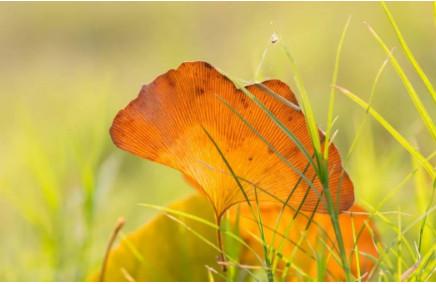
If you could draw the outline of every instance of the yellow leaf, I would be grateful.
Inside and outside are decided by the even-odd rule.
[[[208,271],[206,265],[220,271],[215,261],[218,254],[216,249],[201,239],[199,236],[212,243],[216,244],[216,230],[197,221],[182,217],[176,216],[180,223],[176,222],[163,213],[161,213],[147,224],[124,237],[119,245],[110,252],[104,277],[104,281],[208,281]],[[196,216],[205,220],[214,221],[213,212],[205,197],[196,195],[171,205],[169,209],[185,212]],[[99,273],[96,273],[90,280],[99,281]]]

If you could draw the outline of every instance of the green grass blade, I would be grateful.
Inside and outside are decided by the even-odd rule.
[[[432,84],[419,64],[413,54],[405,40],[393,16],[388,7],[384,1],[380,2],[391,24],[394,29],[398,39],[400,42],[401,46],[405,53],[408,59],[411,63],[415,69],[415,70],[423,82],[432,97],[434,102],[436,103],[436,92]]]
[[[258,198],[257,190],[255,187],[255,198],[257,210],[257,219],[259,223],[259,227],[261,239],[263,244],[263,250],[265,257],[265,259],[266,267],[270,268],[272,267],[270,259],[268,253],[268,249],[266,240],[265,235],[263,221],[260,206]],[[272,282],[274,281],[274,277],[272,269],[267,269],[267,276],[269,281]]]
[[[142,203],[138,205],[147,208],[149,208],[165,212],[168,214],[170,214],[178,216],[195,221],[199,223],[207,226],[216,230],[220,229],[218,225],[205,219],[199,217],[195,215],[182,211],[162,206],[154,205],[152,204]],[[224,231],[224,233],[232,238],[238,242],[243,246],[252,252],[256,257],[259,261],[261,259],[259,255],[246,243],[242,238],[230,231]]]
[[[306,122],[314,149],[317,165],[315,170],[321,182],[327,202],[327,208],[334,230],[339,249],[342,267],[344,269],[346,281],[351,281],[351,270],[346,257],[344,242],[338,218],[338,213],[335,207],[332,195],[331,194],[329,186],[329,173],[327,161],[323,157],[321,151],[321,144],[320,137],[316,121],[307,92],[305,88],[297,66],[288,48],[282,44],[282,47],[290,62],[296,84],[299,91],[302,103],[302,108],[306,118]]]
[[[182,221],[175,217],[175,216],[168,214],[166,214],[167,217],[172,220],[179,224],[192,233],[215,250],[218,252],[221,252],[221,248],[216,245],[208,239],[201,234],[196,231]],[[233,259],[230,256],[226,255],[226,256],[230,261],[235,262],[237,261]]]
[[[433,187],[429,203],[427,208],[425,212],[425,217],[422,222],[419,234],[418,251],[421,252],[422,248],[423,241],[424,231],[426,227],[427,217],[429,213],[428,213],[429,211],[432,207],[434,199],[436,188],[436,184],[433,184]]]
[[[256,81],[259,81],[261,76],[260,75],[262,68],[263,65],[267,54],[269,50],[270,44],[268,44],[268,45],[264,50],[262,53],[261,59],[255,71],[255,73],[254,77]]]
[[[249,198],[247,194],[237,176],[227,159],[226,159],[224,154],[219,146],[208,131],[203,127],[202,126],[203,130],[218,152],[221,158],[230,172],[237,185],[244,197],[250,208],[252,208],[252,206]]]
[[[312,160],[311,156],[308,151],[301,142],[285,125],[273,114],[271,110],[270,110],[259,100],[250,92],[243,86],[242,86],[237,82],[234,81],[235,85],[247,96],[256,103],[257,106],[261,108],[276,125],[294,142],[297,147],[305,156],[316,170],[316,166],[313,162],[313,158]],[[263,85],[259,84],[258,85],[260,88],[265,89],[265,87],[262,88]]]
[[[401,282],[402,281],[401,277],[403,273],[402,272],[402,257],[401,253],[402,253],[401,247],[403,239],[403,235],[401,234],[402,228],[402,221],[401,216],[402,215],[398,214],[398,220],[397,218],[398,226],[398,232],[397,236],[398,242],[398,254],[399,254],[397,258],[397,277],[398,277],[397,281]],[[398,212],[401,212],[400,208],[399,210],[398,208]]]
[[[334,68],[332,79],[332,85],[330,91],[330,97],[328,110],[327,125],[325,137],[324,155],[324,159],[327,160],[328,158],[328,148],[329,150],[328,144],[330,140],[333,123],[333,118],[334,106],[336,94],[336,88],[334,87],[336,84],[338,75],[340,59],[341,54],[344,41],[349,25],[351,21],[351,15],[347,20],[343,30],[337,47],[335,63]]]
[[[354,220],[355,219],[351,218],[352,236],[353,237],[354,249],[353,248],[354,254],[356,267],[356,271],[357,277],[359,277],[361,276],[360,267],[359,248],[357,245],[358,239],[358,237],[356,237],[356,233]]]
[[[224,99],[220,97],[216,97],[240,119],[258,138],[270,148],[279,159],[295,172],[309,185],[313,188],[314,187],[310,180],[306,177],[305,173],[300,170],[286,159],[265,137],[261,135],[257,129],[253,126],[235,109]],[[298,139],[292,132],[288,131],[290,133],[285,133],[290,137],[294,137],[296,142],[295,143],[299,150],[303,152],[308,152]],[[259,104],[262,104],[261,110],[263,106],[267,112],[267,109],[261,102],[256,99],[252,99],[255,103],[259,102]],[[276,119],[278,124],[279,120],[274,116],[270,119]],[[313,164],[312,158],[310,163]],[[249,94],[248,90],[245,91]],[[262,84],[258,86],[263,86]],[[293,142],[294,140],[291,138]]]
[[[395,70],[399,76],[405,87],[409,96],[411,99],[420,116],[432,137],[436,142],[436,127],[434,123],[429,115],[415,89],[397,60],[390,52],[389,48],[387,46],[381,38],[369,24],[367,24],[369,30],[374,37],[384,50],[389,56],[392,64]]]
[[[227,168],[230,172],[237,185],[244,197],[246,201],[250,208],[252,214],[256,217],[256,214],[248,196],[237,176],[221,149],[217,143],[208,131],[203,127],[202,128],[203,130],[216,149]],[[266,272],[269,283],[274,281],[273,275],[271,272],[271,267],[269,257],[267,253],[268,249],[265,241],[262,245],[265,253],[264,257],[267,268]],[[262,240],[266,240],[263,232],[263,226],[262,221],[257,218],[259,230],[261,235]],[[255,188],[255,194],[258,192]],[[222,216],[218,216],[218,220],[219,218]]]
[[[282,206],[280,211],[277,217],[275,222],[273,234],[271,238],[271,248],[275,242],[276,233],[278,229],[278,227],[280,223],[284,212],[285,212],[286,206],[288,203],[294,192],[298,186],[301,182],[302,181],[301,176],[294,185],[290,193]],[[309,167],[309,163],[308,163],[303,171],[304,175]]]
[[[435,28],[436,26],[436,1],[434,1],[433,4],[433,13]]]
[[[144,203],[137,204],[142,207],[149,208],[177,215],[200,223],[215,229],[218,229],[218,226],[216,224],[205,219],[192,214],[186,212],[165,207],[152,204]]]
[[[145,261],[143,256],[136,247],[130,240],[123,232],[120,232],[120,235],[122,240],[126,245],[127,249],[132,253],[138,262],[142,263]]]
[[[201,234],[174,216],[169,214],[168,213],[167,217],[180,225],[193,234],[202,241],[215,250],[220,253],[223,253],[232,265],[238,265],[238,261],[229,255],[224,252],[222,252],[220,247],[216,245]],[[247,269],[246,271],[256,280],[256,276],[251,271]]]
[[[336,86],[340,91],[354,102],[365,110],[382,126],[390,133],[392,137],[404,147],[413,157],[417,159],[429,175],[430,175],[433,181],[436,177],[436,174],[432,166],[425,157],[410,144],[396,129],[377,112],[364,101],[357,96],[346,89],[340,86]]]
[[[372,104],[373,99],[375,95],[375,91],[382,74],[386,66],[389,61],[389,57],[383,61],[383,62],[379,69],[376,75],[371,88],[371,92],[368,101],[368,106],[371,106]],[[350,158],[353,151],[363,131],[363,127],[365,126],[368,116],[365,116],[354,137],[352,141],[347,154],[345,158],[345,162],[346,161]]]
[[[296,211],[298,209],[297,208],[288,203],[288,204],[283,200],[282,200],[267,190],[261,187],[260,187],[255,183],[243,177],[239,176],[237,176],[238,179],[246,183],[254,188],[255,187],[257,188],[256,189],[261,191],[266,195],[270,197],[274,200],[292,210]],[[309,221],[313,224],[316,225],[318,229],[326,233],[326,230],[318,223],[314,221]],[[300,211],[299,214],[301,216],[308,220],[311,220],[311,216],[306,215],[304,212]],[[333,240],[327,236],[329,239],[329,241],[333,242]],[[212,168],[209,168],[216,171],[218,171],[219,170]],[[220,171],[218,172],[225,174],[224,172]]]
[[[284,45],[280,43],[291,65],[291,68],[293,72],[295,81],[300,94],[302,107],[304,114],[305,114],[307,126],[309,131],[314,148],[316,153],[321,153],[321,145],[319,133],[316,123],[315,115],[314,115],[308,95],[306,88],[304,86],[303,81],[296,65],[295,61],[288,48]]]

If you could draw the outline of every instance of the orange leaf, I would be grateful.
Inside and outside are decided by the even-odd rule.
[[[254,199],[254,187],[263,189],[263,193],[259,191],[259,201],[272,201],[271,194],[283,201],[287,199],[294,185],[298,184],[289,202],[292,206],[296,207],[302,204],[302,210],[312,211],[316,208],[323,188],[312,166],[305,171],[309,161],[292,141],[275,124],[266,113],[262,110],[227,78],[206,62],[191,62],[180,65],[178,69],[169,71],[142,88],[138,97],[117,114],[110,131],[114,143],[119,147],[138,156],[172,167],[182,172],[204,194],[209,198],[218,217],[231,206],[245,200],[245,198],[219,153],[204,130],[212,136],[240,181],[249,199]],[[262,86],[256,85],[246,86],[248,90],[270,110],[300,141],[312,156],[314,151],[302,112],[289,107],[269,94]],[[348,209],[354,201],[353,186],[347,174],[342,170],[339,153],[332,144],[329,157],[330,190],[337,199],[337,207],[341,210]],[[262,82],[269,89],[287,100],[297,104],[295,96],[286,84],[277,80]],[[242,116],[270,145],[265,144],[223,101]],[[294,169],[306,174],[306,179],[298,183],[300,176]],[[290,167],[279,158],[275,151],[285,158],[294,168]],[[322,201],[318,209],[321,213],[326,211],[326,207]],[[313,188],[308,186],[313,180]]]
[[[310,224],[308,224],[311,214],[300,213],[296,215],[294,210],[285,208],[278,223],[281,207],[260,208],[261,215],[263,222],[266,241],[268,246],[272,246],[276,251],[280,251],[282,259],[279,263],[278,275],[282,273],[285,268],[285,260],[293,264],[285,276],[286,281],[305,281],[308,275],[310,279],[317,279],[319,262],[325,260],[326,270],[322,281],[345,281],[345,275],[340,261],[334,254],[338,255],[335,234],[329,215],[315,213]],[[350,210],[339,215],[339,221],[344,241],[345,248],[352,272],[356,278],[361,277],[365,281],[375,264],[374,259],[378,256],[373,237],[377,235],[375,227],[364,210],[355,204]],[[254,237],[259,235],[258,226],[246,204],[240,204],[240,215],[239,228],[241,236],[261,255],[263,249],[259,241],[255,241]],[[255,263],[256,259],[248,249],[241,258],[241,263]],[[235,219],[237,207],[230,209],[230,215],[233,220]],[[304,272],[306,276],[299,273],[298,269]],[[356,261],[356,254],[358,259],[358,265]]]

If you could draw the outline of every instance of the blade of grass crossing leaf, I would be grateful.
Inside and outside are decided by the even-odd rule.
[[[238,264],[237,260],[233,258],[229,255],[224,252],[221,251],[221,249],[209,240],[186,224],[182,221],[175,217],[167,213],[167,217],[180,225],[193,234],[197,237],[202,241],[220,253],[224,253],[226,258],[233,264]],[[254,277],[255,275],[248,270],[246,271]]]
[[[283,131],[289,135],[287,136],[291,137],[291,138],[307,157],[307,151],[304,147],[303,145],[299,146],[299,142],[297,138],[293,138],[294,136],[287,128],[282,125],[282,124],[260,101],[258,101],[256,97],[243,87],[239,86],[237,82],[234,83],[251,99],[256,102],[256,104],[264,110]],[[318,176],[323,176],[327,179],[327,175],[320,174],[318,168],[313,165]],[[316,156],[318,161],[318,165],[321,164],[320,160],[322,159],[319,152]],[[343,243],[342,246],[342,254],[344,257],[345,253],[345,249],[343,247]],[[335,227],[336,228],[340,227],[338,223]],[[307,159],[311,162],[312,162],[312,159]],[[322,163],[324,167],[327,165],[323,163]],[[340,245],[343,242],[339,241]],[[312,185],[312,182],[308,183]],[[324,171],[327,173],[327,170]],[[348,270],[350,269],[345,269]]]
[[[202,128],[203,130],[215,147],[219,154],[221,158],[230,172],[235,181],[237,185],[247,202],[250,208],[252,208],[252,206],[247,194],[244,189],[242,185],[236,175],[229,163],[225,157],[224,153],[221,150],[217,143],[213,138],[209,132],[203,127]]]
[[[357,243],[358,240],[356,236],[356,233],[354,220],[351,216],[352,238],[353,236],[354,250],[354,254],[356,265],[356,273],[359,280],[360,278],[361,273],[360,270],[360,266],[359,249]]]
[[[273,267],[272,271],[275,271],[277,275],[280,272],[282,272],[282,275],[279,280],[281,282],[285,281],[288,274],[288,270],[290,266],[291,267],[295,269],[297,273],[302,275],[306,277],[310,277],[306,273],[283,255],[278,253],[277,252],[278,257],[276,258],[279,258],[285,262],[285,268],[282,270],[278,268]],[[301,245],[297,244],[302,242],[300,237],[298,243],[291,240],[287,240],[295,244],[295,247],[298,248],[303,251],[305,251],[299,246]],[[253,232],[251,235],[253,239],[257,240],[259,243],[263,241],[255,234]],[[281,236],[284,238],[287,236]]]
[[[274,231],[273,234],[271,238],[271,245],[270,243],[271,249],[275,241],[276,232],[278,229],[278,227],[280,223],[285,209],[286,209],[286,205],[287,205],[294,192],[298,186],[301,182],[301,177],[300,177],[295,184],[292,189],[290,193],[282,206],[277,218],[276,219],[274,227]],[[308,163],[303,171],[304,175],[309,168],[310,164]]]
[[[272,232],[274,232],[285,241],[289,242],[290,243],[295,247],[297,247],[300,251],[308,256],[314,260],[314,256],[309,253],[308,251],[301,247],[294,241],[288,237],[288,235],[293,226],[295,220],[291,219],[287,225],[286,229],[285,227],[285,232],[282,233],[277,231],[272,227],[265,225],[264,226],[264,230]],[[326,237],[328,241],[332,243],[333,247],[333,249],[337,250],[337,248],[334,244],[332,239],[326,234],[326,232],[323,227],[319,226],[321,225],[315,222],[312,222],[312,224],[316,224],[321,233],[325,234],[325,239]],[[277,250],[277,253],[280,253],[282,251],[279,251],[281,246],[283,245],[279,244],[279,250]],[[255,222],[254,220],[251,221]]]
[[[282,161],[296,172],[300,177],[296,184],[288,196],[287,200],[284,202],[280,200],[283,206],[282,211],[286,207],[288,202],[293,194],[296,188],[303,178],[308,184],[310,189],[314,189],[317,194],[316,190],[313,186],[313,179],[309,180],[305,174],[310,164],[309,162],[301,174],[299,169],[295,168],[281,153],[276,150],[274,146],[269,143],[254,127],[247,121],[245,119],[240,113],[230,106],[228,102],[220,97],[218,97],[225,105],[227,107],[243,121],[262,141],[270,147],[273,151]],[[266,86],[259,84],[259,86],[262,86],[264,90],[271,94],[271,95],[279,97],[278,95],[269,90]],[[274,232],[271,243],[274,243],[275,232]],[[240,177],[237,177],[251,184],[251,182],[244,179]],[[291,105],[291,109],[296,107]],[[268,192],[259,188],[266,193]],[[278,221],[281,219],[279,215]],[[313,157],[309,160],[312,161]],[[318,195],[322,195],[322,191],[321,193]],[[254,96],[250,93],[253,98]],[[298,111],[300,109],[295,109]]]
[[[298,138],[290,131],[287,128],[271,111],[250,92],[243,86],[236,82],[235,83],[240,90],[258,105],[278,127],[294,142],[297,147],[305,156],[310,163],[316,168],[316,166],[313,162],[310,155],[307,150]]]
[[[220,252],[220,248],[202,235],[180,220],[174,216],[170,214],[166,214],[167,217],[172,220],[181,225],[190,232],[192,233],[199,238],[204,242],[217,251]],[[229,260],[234,261],[233,259],[229,258]]]
[[[413,66],[426,87],[428,91],[432,97],[434,102],[436,103],[436,93],[432,84],[419,64],[416,60],[412,52],[406,42],[393,16],[388,7],[384,1],[382,1],[381,4],[391,24],[394,29],[398,39],[407,57]]]
[[[301,112],[301,108],[296,104],[277,94],[263,84],[257,84],[258,87],[262,90],[266,92],[266,93],[290,108],[298,112]]]
[[[120,270],[123,275],[126,281],[127,280],[129,282],[137,282],[131,274],[123,267],[121,267]]]
[[[303,110],[305,114],[308,127],[314,147],[318,165],[316,169],[319,178],[323,186],[327,201],[327,208],[333,225],[339,248],[340,255],[342,262],[342,266],[345,272],[346,280],[350,282],[351,276],[351,271],[346,258],[344,244],[336,210],[334,209],[334,205],[328,184],[328,169],[327,164],[321,156],[321,144],[315,117],[305,88],[297,67],[293,58],[289,50],[286,46],[282,45],[283,48],[291,64],[291,67],[294,74],[294,78],[300,93],[302,100]]]
[[[333,257],[334,260],[336,264],[338,264],[340,267],[342,263],[341,257],[340,257],[335,249],[331,247],[331,245],[326,242],[323,238],[320,238],[319,240],[322,246],[326,249],[327,249],[329,257]]]
[[[310,188],[308,187],[306,190],[301,202],[300,203],[295,212],[293,216],[293,219],[296,219],[302,208],[306,199],[307,199],[309,192]],[[315,174],[312,179],[312,183],[314,181],[317,176],[316,174]],[[310,218],[309,220],[311,220]]]
[[[149,208],[162,211],[173,214],[193,220],[213,228],[218,229],[217,225],[207,220],[197,216],[181,211],[170,208],[165,207],[152,204],[145,203],[141,203],[138,205],[147,208]]]
[[[316,281],[320,282],[324,281],[326,272],[328,271],[327,262],[327,257],[325,253],[325,250],[320,250],[318,254],[317,255],[317,272]]]
[[[226,166],[230,172],[238,187],[241,191],[245,199],[248,204],[250,209],[253,216],[256,216],[254,209],[248,197],[248,196],[243,187],[237,176],[229,163],[225,157],[224,153],[222,151],[217,143],[213,138],[209,132],[203,127],[202,128],[205,133],[213,144]],[[263,230],[261,220],[257,220],[262,239],[263,239],[264,241],[265,237],[263,234]],[[271,273],[267,271],[267,276],[269,281],[271,282],[275,279],[271,278],[272,274]],[[267,265],[271,263],[270,262],[268,258],[268,254],[266,253],[264,257],[265,257],[265,261]],[[267,252],[266,243],[263,243],[264,251]],[[268,269],[270,269],[270,266],[268,266]],[[255,193],[257,192],[255,189]]]
[[[291,68],[294,75],[294,80],[296,84],[300,94],[303,112],[304,112],[306,121],[307,128],[310,134],[311,139],[315,152],[316,161],[317,161],[315,169],[321,181],[328,177],[328,168],[326,167],[327,163],[323,159],[321,151],[321,142],[317,125],[316,121],[308,95],[307,91],[305,87],[294,59],[289,50],[285,45],[280,42],[280,44],[290,63]]]
[[[255,187],[255,199],[256,203],[259,226],[260,234],[262,240],[265,259],[266,267],[269,268],[271,267],[271,264],[270,259],[268,255],[268,248],[267,243],[265,237],[264,229],[260,206],[258,198],[257,190]],[[268,278],[270,282],[274,282],[274,277],[272,269],[268,269],[266,272],[267,272]]]
[[[140,263],[144,262],[144,258],[137,248],[135,246],[123,232],[121,232],[120,235],[122,240],[126,245],[129,250]]]
[[[289,208],[295,211],[297,209],[289,204],[284,204],[286,203],[282,200],[281,200],[274,195],[270,193],[266,190],[258,186],[256,188],[272,198],[276,201],[277,201]],[[311,223],[316,225],[318,229],[322,230],[323,232],[327,232],[326,231],[319,223],[312,220],[311,221],[311,216],[307,216],[307,215],[300,211],[300,216],[302,216],[308,220],[310,220]],[[255,184],[248,180],[241,177],[237,177],[243,181],[248,183],[253,186],[257,186]],[[330,241],[332,241],[331,238]]]
[[[281,123],[260,101],[258,101],[256,97],[243,87],[239,86],[246,95],[251,99],[269,115],[273,120],[276,119],[280,126]],[[258,133],[257,130],[252,127],[242,116],[242,115],[235,110],[224,100],[219,97],[218,98],[233,112],[249,127],[256,133],[259,138],[267,144],[269,145],[269,142]],[[289,162],[281,156],[282,155],[273,148],[273,151],[275,152],[277,156],[282,158],[288,165],[290,163]],[[297,171],[300,175],[300,177],[307,179],[307,177],[303,174],[305,173],[301,174]],[[309,182],[309,187],[312,188],[313,180]],[[295,137],[297,147],[299,142],[297,137],[296,139]],[[260,84],[258,86],[263,87],[263,89],[267,89],[266,87]],[[312,220],[312,218],[310,218],[308,224],[310,224]],[[281,129],[283,130],[284,129],[288,131],[286,127],[285,127]],[[306,149],[302,146],[301,146],[304,151],[306,151]],[[289,132],[292,137],[294,135],[293,134]],[[272,93],[271,89],[268,91]],[[234,83],[238,86],[237,82]],[[310,162],[313,159],[309,159]],[[286,206],[286,203],[284,203],[284,206]],[[294,106],[289,106],[292,107]]]
[[[328,148],[329,150],[328,144],[329,142],[333,124],[334,106],[336,94],[336,88],[334,87],[336,84],[338,75],[340,59],[342,49],[344,41],[349,25],[351,21],[351,15],[347,20],[342,32],[337,49],[336,53],[335,62],[332,78],[332,85],[330,89],[330,97],[328,111],[327,123],[327,127],[325,137],[324,155],[324,159],[327,160],[328,158]]]
[[[227,253],[233,257],[237,258],[240,252],[240,247],[238,243],[233,242],[233,238],[228,234],[224,234],[224,248],[226,249]],[[223,229],[224,227],[224,232],[231,232],[236,235],[239,235],[239,222],[240,216],[239,211],[238,209],[236,215],[236,219],[234,223],[234,229],[229,219],[228,212],[225,215],[224,221],[222,224]],[[227,273],[229,281],[236,281],[237,271],[237,267],[235,266],[230,266]]]
[[[161,206],[151,204],[141,203],[140,206],[166,212],[175,215],[195,221],[217,230],[219,229],[218,225],[214,223],[194,215],[178,210]],[[225,231],[224,233],[230,236],[237,241],[246,248],[250,250],[256,257],[256,258],[260,259],[260,258],[254,250],[241,238],[233,233],[229,231]]]
[[[345,272],[345,277],[346,281],[351,281],[351,271],[346,256],[343,238],[338,218],[338,213],[335,208],[333,198],[330,193],[328,177],[329,175],[327,162],[323,159],[321,151],[321,143],[319,133],[314,114],[312,110],[309,98],[296,64],[289,50],[285,45],[281,44],[282,47],[290,63],[294,76],[295,81],[301,97],[303,110],[305,114],[307,126],[310,134],[315,153],[317,164],[315,170],[322,184],[327,202],[327,210],[330,216],[339,248],[339,252],[343,268]]]
[[[237,176],[235,177],[251,185],[274,199],[279,202],[292,209],[292,210],[296,210],[297,209],[291,206],[292,205],[287,204],[282,200],[281,200],[274,195],[270,193],[266,190],[258,186],[252,182],[251,181],[239,176]],[[314,216],[309,217],[304,214],[302,213],[304,212],[300,212],[300,215],[305,216],[303,217],[308,218],[309,222],[315,224],[320,230],[325,232],[325,229],[316,222],[311,222],[313,221],[312,218]],[[332,243],[334,243],[328,236],[327,234],[327,236]],[[255,216],[255,214],[252,215]]]
[[[436,142],[436,127],[424,106],[415,89],[397,60],[390,52],[389,48],[387,46],[381,38],[369,24],[367,24],[368,28],[371,33],[381,46],[387,54],[391,54],[390,55],[391,62],[395,70],[399,76],[405,87],[409,96],[411,99],[415,107],[424,123],[432,137]]]
[[[238,179],[252,186],[257,188],[259,190],[281,204],[289,208],[294,211],[297,210],[296,208],[289,204],[286,204],[285,201],[282,200],[273,194],[272,194],[265,189],[259,186],[253,182],[243,177],[239,176],[237,176]],[[317,226],[319,230],[325,231],[325,229],[318,223],[312,220],[311,223],[312,223]],[[312,218],[300,211],[300,216],[301,216],[309,220]],[[224,173],[220,171],[218,171],[221,173]],[[322,194],[318,195],[321,196],[321,195]],[[331,238],[330,241],[332,241]]]
[[[323,186],[326,197],[327,203],[327,207],[334,230],[338,245],[339,249],[339,252],[342,264],[342,268],[344,269],[346,281],[351,281],[351,271],[346,255],[344,242],[339,222],[338,213],[334,207],[333,201],[332,197],[328,188],[328,180],[322,184]]]
[[[221,249],[206,238],[201,234],[196,231],[192,228],[179,219],[169,214],[168,213],[167,217],[172,220],[179,224],[187,230],[192,233],[201,240],[216,250],[221,253]],[[238,265],[238,264],[237,260],[232,257],[224,252],[223,252],[232,265]],[[250,274],[256,281],[256,275],[253,273],[248,269],[246,269],[247,273]],[[222,277],[226,278],[223,274]]]
[[[340,91],[354,102],[365,110],[382,126],[390,133],[392,137],[396,140],[414,157],[420,162],[423,167],[433,180],[436,178],[436,174],[431,165],[425,157],[420,153],[388,122],[377,112],[364,101],[357,96],[346,89],[340,86],[336,86]]]
[[[225,106],[229,108],[246,126],[250,128],[251,131],[256,134],[256,136],[264,142],[274,153],[280,160],[299,175],[299,178],[301,178],[308,184],[313,188],[315,189],[313,185],[310,180],[306,177],[306,175],[293,165],[279,152],[277,150],[267,139],[260,134],[258,130],[253,127],[241,114],[230,105],[227,101],[220,97],[216,97],[219,99],[223,102]],[[300,143],[301,147],[305,149],[303,145]],[[297,141],[299,141],[297,137]],[[299,147],[298,144],[297,147]],[[307,150],[304,151],[307,152]]]
[[[291,65],[292,70],[294,74],[294,79],[298,88],[302,102],[302,108],[304,113],[306,117],[306,121],[309,132],[311,136],[313,145],[316,152],[320,153],[321,149],[321,145],[320,140],[318,129],[316,125],[316,121],[314,115],[307,92],[305,88],[294,59],[293,58],[288,48],[280,42],[279,42],[283,49]]]

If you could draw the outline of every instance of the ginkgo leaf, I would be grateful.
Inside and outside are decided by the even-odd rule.
[[[267,245],[273,248],[273,251],[278,252],[275,257],[281,256],[276,269],[279,276],[288,269],[283,277],[288,281],[304,281],[316,279],[320,281],[345,281],[345,274],[338,256],[335,234],[329,214],[296,214],[295,210],[285,208],[281,213],[282,207],[260,208],[261,215]],[[374,266],[378,255],[374,240],[377,235],[375,227],[368,216],[367,212],[357,205],[353,205],[348,211],[339,214],[339,221],[347,255],[354,278],[366,280]],[[241,236],[256,251],[261,253],[263,249],[260,242],[255,240],[255,236],[259,235],[258,226],[246,204],[231,209],[230,214],[234,220],[238,209],[239,219],[239,228]],[[256,259],[251,251],[245,250],[240,261],[244,263],[255,263]],[[321,262],[325,260],[324,271],[319,271]],[[323,275],[319,280],[319,273]]]
[[[216,230],[197,221],[177,216],[178,222],[161,213],[151,221],[135,231],[122,238],[120,244],[110,252],[104,276],[104,281],[208,281],[207,265],[219,271],[216,258],[219,252],[210,244],[216,244]],[[204,196],[196,195],[175,203],[168,208],[194,215],[200,219],[208,220],[214,222],[213,210]],[[98,281],[100,276],[97,272],[90,280]],[[207,240],[209,244],[200,238]]]
[[[240,90],[227,78],[206,62],[191,62],[182,64],[176,69],[159,76],[151,83],[143,87],[138,97],[117,114],[110,131],[114,143],[119,147],[138,156],[172,167],[182,172],[211,202],[219,218],[225,210],[247,198],[253,201],[255,188],[260,189],[258,197],[260,201],[271,201],[277,198],[284,201],[290,194],[289,204],[307,211],[317,210],[326,213],[326,205],[318,200],[324,199],[322,186],[311,163],[314,156],[313,146],[307,130],[303,113],[271,95],[271,91],[294,104],[298,104],[295,96],[286,84],[277,80],[272,80],[245,87],[278,118],[300,142],[295,144],[256,103]],[[341,210],[347,209],[353,204],[354,198],[352,182],[342,168],[339,153],[332,144],[329,150],[329,187],[337,208]],[[304,147],[304,152],[297,144]],[[235,179],[236,174],[240,184]]]

